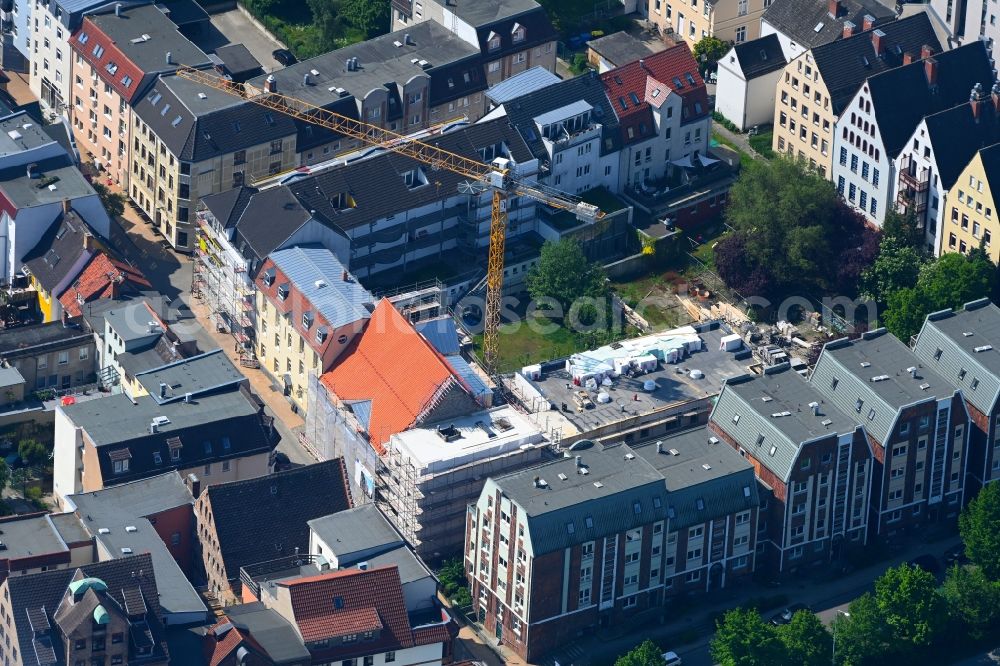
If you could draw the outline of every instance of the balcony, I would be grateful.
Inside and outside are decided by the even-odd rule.
[[[929,169],[925,167],[918,169],[915,163],[912,159],[908,159],[902,166],[899,176],[899,189],[909,188],[917,193],[926,192],[929,187]]]
[[[922,191],[901,184],[897,197],[896,202],[899,209],[902,214],[906,214],[912,212],[917,215],[921,215],[927,210],[928,204],[928,193],[926,188]]]

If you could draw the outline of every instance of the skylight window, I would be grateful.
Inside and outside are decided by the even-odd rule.
[[[619,100],[618,100],[622,109],[623,110],[627,110],[628,107],[624,97],[620,95]]]
[[[164,105],[164,106],[161,110],[161,116],[166,116],[171,107],[172,106],[168,103]]]
[[[684,76],[688,83],[693,86],[697,84],[692,74],[688,72],[686,72]]]
[[[628,95],[633,104],[637,106],[639,105],[640,101],[636,93],[631,91]]]
[[[89,35],[85,32],[81,32],[79,36],[78,40],[80,44],[85,44],[87,43],[89,39]]]
[[[125,88],[129,88],[133,82],[133,80],[130,76],[126,75],[120,80],[122,84]]]
[[[683,88],[683,84],[680,79],[681,78],[675,77],[673,77],[672,81],[676,89],[677,88]]]
[[[103,57],[104,49],[102,45],[98,44],[93,48],[92,54],[97,58]]]
[[[178,115],[174,119],[171,123],[172,127],[177,127],[182,121],[182,116]]]

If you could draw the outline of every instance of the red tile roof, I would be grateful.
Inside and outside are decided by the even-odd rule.
[[[210,666],[220,666],[220,664],[235,664],[240,663],[234,653],[240,645],[245,644],[252,646],[257,652],[263,652],[258,643],[249,635],[244,635],[235,627],[231,624],[228,618],[222,617],[216,624],[211,626],[205,637],[203,644],[203,650],[206,663]],[[254,655],[248,663],[255,664],[263,664],[263,660]],[[216,631],[226,626],[230,626],[221,637]]]
[[[624,142],[630,143],[651,138],[655,133],[652,112],[646,97],[648,77],[653,79],[682,97],[682,124],[707,116],[710,112],[707,90],[698,70],[698,66],[686,42],[636,61],[611,70],[601,75],[607,95],[619,120]],[[628,136],[631,128],[632,136]]]
[[[71,286],[59,296],[59,301],[69,316],[78,316],[82,314],[81,304],[100,298],[116,298],[129,291],[136,292],[143,288],[151,288],[151,284],[139,270],[111,257],[102,251],[93,257]]]
[[[366,570],[343,570],[276,583],[288,588],[293,618],[305,643],[371,631],[381,631],[375,641],[358,641],[338,646],[335,651],[348,653],[359,650],[369,653],[414,646],[414,642],[397,567],[387,566]]]
[[[115,44],[91,19],[84,17],[83,23],[71,39],[71,47],[83,57],[94,69],[102,80],[112,86],[117,93],[131,105],[141,86],[144,72],[126,56]],[[127,87],[123,82],[127,78],[131,80]],[[85,35],[85,42],[81,43],[80,38]],[[110,73],[109,67],[114,69],[114,75]]]
[[[417,422],[447,388],[458,385],[469,391],[468,387],[442,356],[387,299],[383,299],[376,307],[363,331],[342,354],[336,365],[321,377],[321,382],[341,401],[371,401],[371,413],[367,429],[372,446],[381,454],[392,435],[406,430]]]

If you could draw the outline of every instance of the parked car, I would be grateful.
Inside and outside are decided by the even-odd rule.
[[[917,567],[937,577],[942,571],[940,563],[933,555],[927,554],[922,554],[910,560],[909,564],[912,566]]]
[[[662,656],[665,662],[666,666],[682,666],[682,660],[675,652],[669,651],[662,653]]]
[[[802,610],[812,613],[812,609],[808,606],[804,604],[799,603],[797,604],[792,604],[772,617],[770,621],[772,625],[778,626],[790,623],[795,614],[799,611]]]
[[[942,559],[947,569],[955,565],[964,565],[969,563],[969,559],[966,554],[964,544],[959,544],[944,552]]]
[[[286,67],[295,64],[297,61],[296,57],[287,49],[277,49],[272,52],[272,56],[277,62]]]

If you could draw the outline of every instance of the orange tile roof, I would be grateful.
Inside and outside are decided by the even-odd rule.
[[[59,300],[67,314],[74,317],[82,314],[81,302],[87,302],[101,298],[115,298],[127,291],[137,291],[141,288],[151,288],[151,284],[139,270],[111,257],[103,250],[95,255],[80,274],[72,286],[60,295]]]
[[[379,454],[384,453],[384,446],[392,435],[406,430],[416,423],[445,388],[457,384],[469,391],[468,387],[442,356],[386,298],[376,306],[362,334],[358,335],[333,368],[322,376],[321,381],[340,401],[370,400],[372,404],[368,428],[370,442]]]
[[[359,648],[372,652],[381,649],[393,649],[414,646],[414,640],[408,617],[397,566],[387,566],[366,570],[345,570],[277,583],[288,588],[294,621],[304,642],[381,630],[378,638],[373,642],[353,643],[343,646],[344,651]]]

